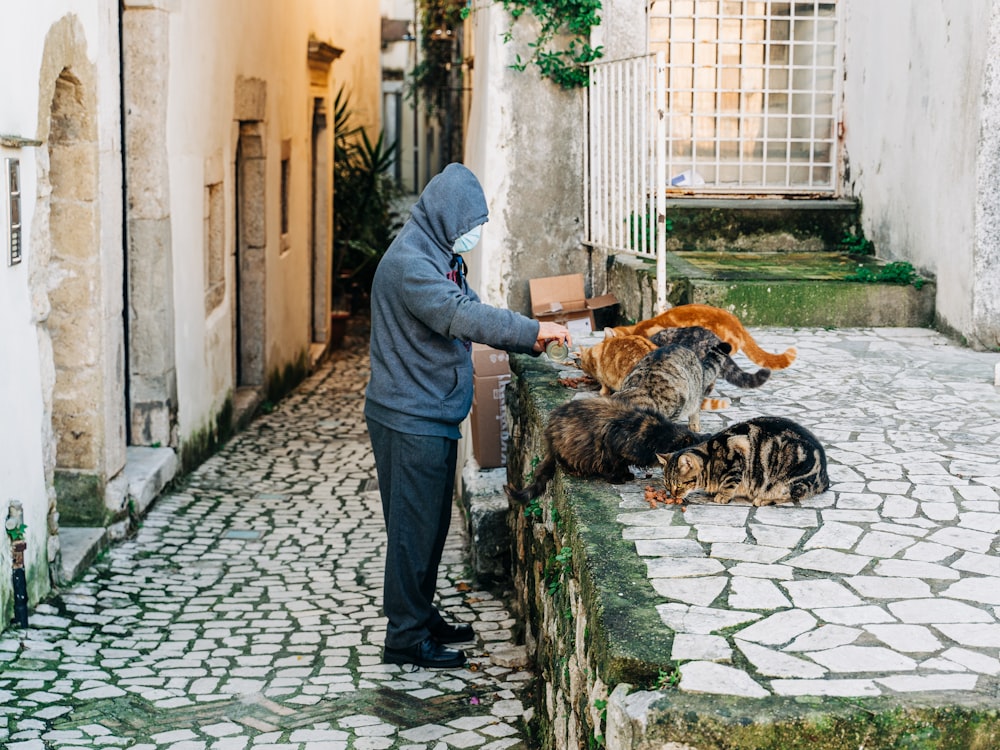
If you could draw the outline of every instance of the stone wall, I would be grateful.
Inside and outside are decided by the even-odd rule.
[[[604,720],[610,691],[620,684],[652,687],[660,674],[673,668],[664,658],[671,650],[655,607],[656,600],[640,562],[617,529],[618,498],[603,484],[557,474],[546,493],[531,503],[511,508],[512,566],[518,619],[525,624],[525,645],[538,670],[536,716],[542,748],[552,750],[595,746],[604,743]],[[512,380],[507,388],[508,424],[512,426],[507,476],[519,487],[543,454],[542,435],[547,414],[573,393],[558,384],[554,368],[545,358],[511,355]]]

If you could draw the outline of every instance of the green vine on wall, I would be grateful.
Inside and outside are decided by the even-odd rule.
[[[600,0],[499,0],[512,18],[512,25],[503,36],[506,43],[513,39],[513,24],[526,13],[533,15],[540,25],[538,37],[527,45],[532,51],[529,60],[523,60],[519,54],[511,68],[522,71],[530,64],[536,64],[543,78],[548,78],[566,90],[584,86],[588,83],[588,72],[586,64],[602,57],[603,47],[590,47],[589,41],[591,28],[600,24],[599,12],[602,6]],[[468,16],[470,10],[468,6],[462,11],[463,18]]]
[[[455,44],[468,9],[463,0],[419,0],[420,22],[420,38],[421,60],[412,71],[412,87],[421,91],[425,107],[430,114],[447,107],[449,90],[456,84],[452,72],[460,70],[460,61],[455,60]]]

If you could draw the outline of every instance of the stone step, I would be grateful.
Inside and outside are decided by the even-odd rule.
[[[912,283],[887,283],[876,278],[901,269],[871,255],[875,248],[861,236],[859,202],[849,199],[733,199],[684,198],[666,201],[667,297],[670,304],[705,303],[732,311],[748,325],[839,327],[930,327],[934,321],[936,286],[931,279],[914,279]],[[620,317],[628,322],[654,316],[657,285],[654,261],[616,255],[609,274],[609,290],[620,299]],[[860,272],[870,278],[864,281],[847,278]]]
[[[717,199],[685,198],[666,201],[665,212],[667,224],[666,249],[673,251],[728,252],[737,251],[766,252],[809,252],[846,249],[845,243],[855,244],[859,242],[859,206],[856,200],[844,199]]]
[[[126,464],[124,472],[128,482],[128,490],[129,498],[134,505],[134,512],[140,516],[144,515],[150,505],[177,473],[179,466],[177,456],[173,449],[164,447],[148,447],[132,446],[127,449]]]
[[[106,528],[100,527],[60,527],[59,536],[61,555],[61,564],[58,573],[58,583],[67,584],[77,579],[94,561],[101,552],[108,548],[110,543]]]
[[[846,280],[863,269],[876,276],[889,264],[873,257],[834,252],[802,253],[756,253],[671,253],[668,257],[670,279],[681,287],[684,302],[708,304],[730,310],[748,325],[827,327],[929,327],[933,324],[936,288],[933,281],[921,279],[913,283],[864,282]]]
[[[936,285],[932,279],[915,279],[910,283],[848,280],[849,276],[861,273],[876,277],[892,270],[887,262],[871,256],[838,252],[681,251],[666,253],[667,297],[671,305],[694,303],[708,304],[732,311],[747,325],[823,327],[930,327],[934,320]],[[628,321],[646,319],[655,314],[656,283],[654,262],[619,255],[609,272],[609,289],[620,301],[619,317]]]
[[[179,465],[175,452],[170,448],[133,446],[126,449],[126,463],[123,473],[127,486],[128,499],[131,509],[128,516],[107,527],[61,525],[59,531],[59,543],[61,563],[56,574],[60,584],[67,584],[77,579],[111,543],[125,537],[130,531],[134,520],[144,515],[152,503],[174,478],[178,471]]]

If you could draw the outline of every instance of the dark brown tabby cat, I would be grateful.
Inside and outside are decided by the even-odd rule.
[[[656,411],[672,422],[687,420],[690,428],[697,432],[700,428],[700,412],[704,400],[712,390],[721,369],[731,350],[729,343],[722,342],[708,350],[702,358],[691,349],[676,344],[658,348],[639,361],[625,378],[619,391],[609,398]],[[727,405],[726,400],[712,400]]]
[[[759,417],[729,426],[698,445],[658,457],[662,466],[666,490],[673,498],[686,499],[704,497],[718,503],[727,503],[734,498],[743,498],[759,506],[802,500],[825,491],[829,486],[825,451],[815,436],[805,428],[789,419],[778,417]]]
[[[673,451],[695,443],[701,438],[682,425],[673,423],[655,411],[633,406],[625,402],[599,396],[573,400],[559,406],[550,413],[544,434],[546,450],[544,458],[535,469],[532,483],[517,491],[510,483],[504,488],[510,498],[519,502],[526,502],[542,493],[553,476],[558,465],[571,474],[579,476],[597,476],[614,483],[620,483],[633,478],[629,466],[649,467],[656,464],[658,453]]]
[[[674,345],[684,346],[692,350],[702,358],[724,341],[710,329],[698,326],[666,328],[650,336],[650,341],[659,347]],[[751,373],[744,370],[729,355],[725,356],[718,376],[739,388],[758,388],[770,378],[771,370],[765,367]]]

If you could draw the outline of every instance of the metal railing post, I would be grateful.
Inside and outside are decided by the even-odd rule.
[[[666,164],[667,113],[665,92],[666,84],[665,74],[666,66],[664,53],[661,51],[656,54],[655,63],[656,69],[654,85],[656,126],[655,131],[655,176],[656,254],[656,280],[657,290],[656,309],[657,313],[667,310],[666,277],[666,230],[665,199],[667,183]]]

